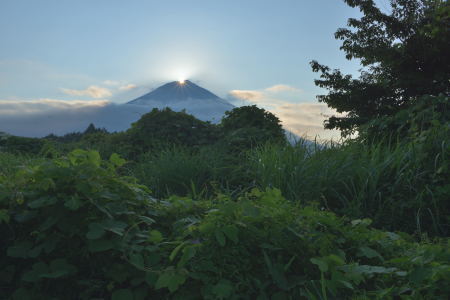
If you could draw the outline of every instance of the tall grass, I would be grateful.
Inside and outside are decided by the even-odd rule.
[[[444,195],[438,196],[439,187],[433,180],[437,168],[449,162],[442,157],[446,155],[444,149],[436,150],[432,153],[424,153],[423,149],[413,143],[391,143],[381,142],[373,144],[351,142],[343,145],[332,145],[322,148],[316,146],[313,152],[308,145],[283,146],[270,145],[254,150],[249,156],[249,167],[258,185],[265,187],[278,187],[288,199],[305,203],[317,202],[325,208],[356,218],[371,217],[377,226],[392,230],[420,231],[425,230],[440,234],[448,234],[448,216],[444,209],[448,206]]]
[[[194,198],[206,197],[215,192],[215,189],[223,190],[228,189],[230,184],[245,177],[244,173],[238,165],[235,165],[235,161],[218,147],[204,147],[199,149],[195,149],[178,146],[169,146],[162,150],[154,152],[149,152],[141,156],[131,169],[131,173],[142,183],[146,185],[151,189],[155,196],[162,197],[166,197],[174,194],[184,196],[188,195]]]

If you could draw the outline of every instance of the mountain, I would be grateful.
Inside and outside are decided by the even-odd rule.
[[[161,109],[162,108],[168,107],[176,111],[186,110],[186,112],[193,115],[197,118],[204,121],[210,121],[214,123],[220,122],[221,119],[226,111],[234,108],[233,105],[209,91],[188,80],[184,81],[185,82],[176,81],[165,84],[152,91],[129,102],[126,105],[142,106]]]
[[[202,99],[204,100],[211,99],[221,100],[218,96],[207,90],[195,84],[188,80],[182,82],[178,81],[169,82],[146,94],[133,100],[128,102],[128,104],[136,104],[145,105],[150,102],[154,101],[158,101],[163,102],[167,104],[176,103],[180,101],[186,101],[190,99]]]

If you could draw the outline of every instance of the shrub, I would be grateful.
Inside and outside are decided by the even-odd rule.
[[[211,200],[185,198],[173,196],[165,201],[158,201],[150,197],[146,189],[134,183],[133,179],[117,176],[115,170],[125,162],[116,155],[112,155],[109,162],[101,162],[97,152],[76,150],[66,158],[44,162],[38,166],[20,171],[16,177],[2,177],[0,181],[0,232],[2,240],[0,245],[0,292],[3,298],[20,299],[78,298],[145,299],[149,298],[170,299],[321,299],[361,297],[385,298],[402,297],[433,299],[444,298],[450,291],[447,283],[450,275],[449,243],[414,243],[408,235],[370,229],[369,219],[349,220],[312,206],[304,207],[285,199],[277,189],[254,189],[233,200],[228,195],[218,194]]]

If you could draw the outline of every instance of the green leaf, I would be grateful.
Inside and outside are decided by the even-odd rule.
[[[417,267],[410,273],[409,278],[413,283],[419,284],[423,282],[426,279],[431,277],[433,273],[433,269],[429,267]]]
[[[133,253],[131,254],[130,255],[130,262],[135,266],[140,269],[144,269],[145,268],[144,259],[142,255],[143,254],[137,253]]]
[[[328,270],[328,266],[327,262],[318,258],[311,258],[310,261],[314,264],[318,266],[321,272],[327,272]]]
[[[107,219],[100,223],[100,226],[105,230],[107,230],[122,236],[125,230],[128,225],[124,222],[110,219]]]
[[[90,223],[88,227],[89,229],[89,230],[86,235],[86,238],[92,240],[101,238],[105,233],[105,231],[102,225],[98,223]]]
[[[118,289],[113,292],[111,296],[111,300],[133,300],[133,293],[128,289]]]
[[[382,258],[380,254],[376,251],[369,247],[365,246],[361,247],[359,249],[362,255],[368,258],[372,258],[377,257]]]
[[[184,247],[182,256],[181,257],[179,262],[178,263],[178,268],[182,268],[187,262],[188,261],[195,256],[196,252],[196,250],[195,246],[186,246],[188,247]]]
[[[183,243],[182,243],[175,248],[171,253],[168,260],[173,261],[177,254],[186,244],[184,241]]]
[[[33,208],[39,208],[52,205],[56,203],[57,201],[57,199],[53,197],[42,197],[35,200],[28,202],[28,207]]]
[[[98,167],[99,167],[101,162],[101,158],[99,152],[98,152],[94,150],[90,150],[92,151],[88,151],[88,158],[89,162],[93,164]]]
[[[110,162],[114,164],[116,167],[120,167],[126,163],[126,160],[120,157],[117,153],[113,153],[110,157]]]
[[[64,206],[68,208],[70,210],[75,211],[79,209],[82,205],[82,204],[81,200],[75,197],[71,197],[69,200],[65,201]]]
[[[183,274],[178,273],[174,271],[167,271],[162,274],[159,277],[155,285],[155,289],[160,289],[166,287],[168,288],[171,293],[177,290],[181,284],[182,285],[185,281],[187,277]]]
[[[151,230],[149,234],[148,241],[152,242],[152,243],[156,244],[160,243],[163,239],[163,237],[162,233],[157,230]]]
[[[29,271],[23,274],[22,279],[24,281],[31,282],[35,282],[39,281],[42,277],[42,275],[47,274],[49,271],[48,265],[42,262],[38,262],[38,263],[33,264],[32,269]]]
[[[100,252],[108,250],[113,248],[113,244],[111,241],[102,239],[103,240],[89,240],[88,243],[88,247],[91,252]]]
[[[226,299],[230,297],[233,294],[234,288],[233,284],[228,280],[224,279],[222,279],[215,285],[214,285],[211,291],[220,299]]]
[[[10,219],[10,217],[7,210],[3,209],[1,209],[0,212],[0,225],[3,222],[7,224],[9,223]]]
[[[225,246],[226,242],[224,233],[219,228],[215,230],[215,235],[216,239],[220,246]]]
[[[238,243],[238,228],[234,225],[227,225],[222,228],[223,234],[224,232],[226,236],[236,244]]]

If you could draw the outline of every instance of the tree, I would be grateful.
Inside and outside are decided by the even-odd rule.
[[[279,120],[275,115],[267,111],[262,108],[258,108],[255,104],[251,106],[246,106],[238,107],[226,112],[224,117],[221,122],[221,127],[225,136],[225,140],[235,148],[239,149],[248,148],[268,142],[285,142],[286,140],[285,135]]]
[[[208,144],[212,144],[215,140],[217,136],[215,126],[209,123],[197,119],[193,116],[184,112],[175,112],[169,108],[165,108],[161,110],[154,108],[152,111],[142,116],[137,122],[133,123],[130,129],[126,132],[126,136],[132,146],[140,151],[146,151],[161,143],[165,143],[178,144],[188,146],[196,146]]]
[[[349,18],[348,23],[349,28],[341,28],[336,31],[335,38],[343,41],[340,49],[344,51],[347,59],[359,59],[363,67],[359,78],[355,79],[350,75],[344,75],[338,70],[333,70],[315,61],[311,61],[312,71],[321,73],[320,79],[314,81],[316,85],[329,90],[328,95],[319,95],[318,100],[325,103],[345,116],[332,116],[325,123],[326,129],[340,129],[343,136],[353,133],[363,125],[374,119],[393,115],[424,95],[443,95],[448,97],[450,89],[449,79],[450,75],[450,4],[444,0],[390,0],[390,12],[384,14],[372,0],[344,0],[350,7],[358,7],[364,16],[359,19]]]

